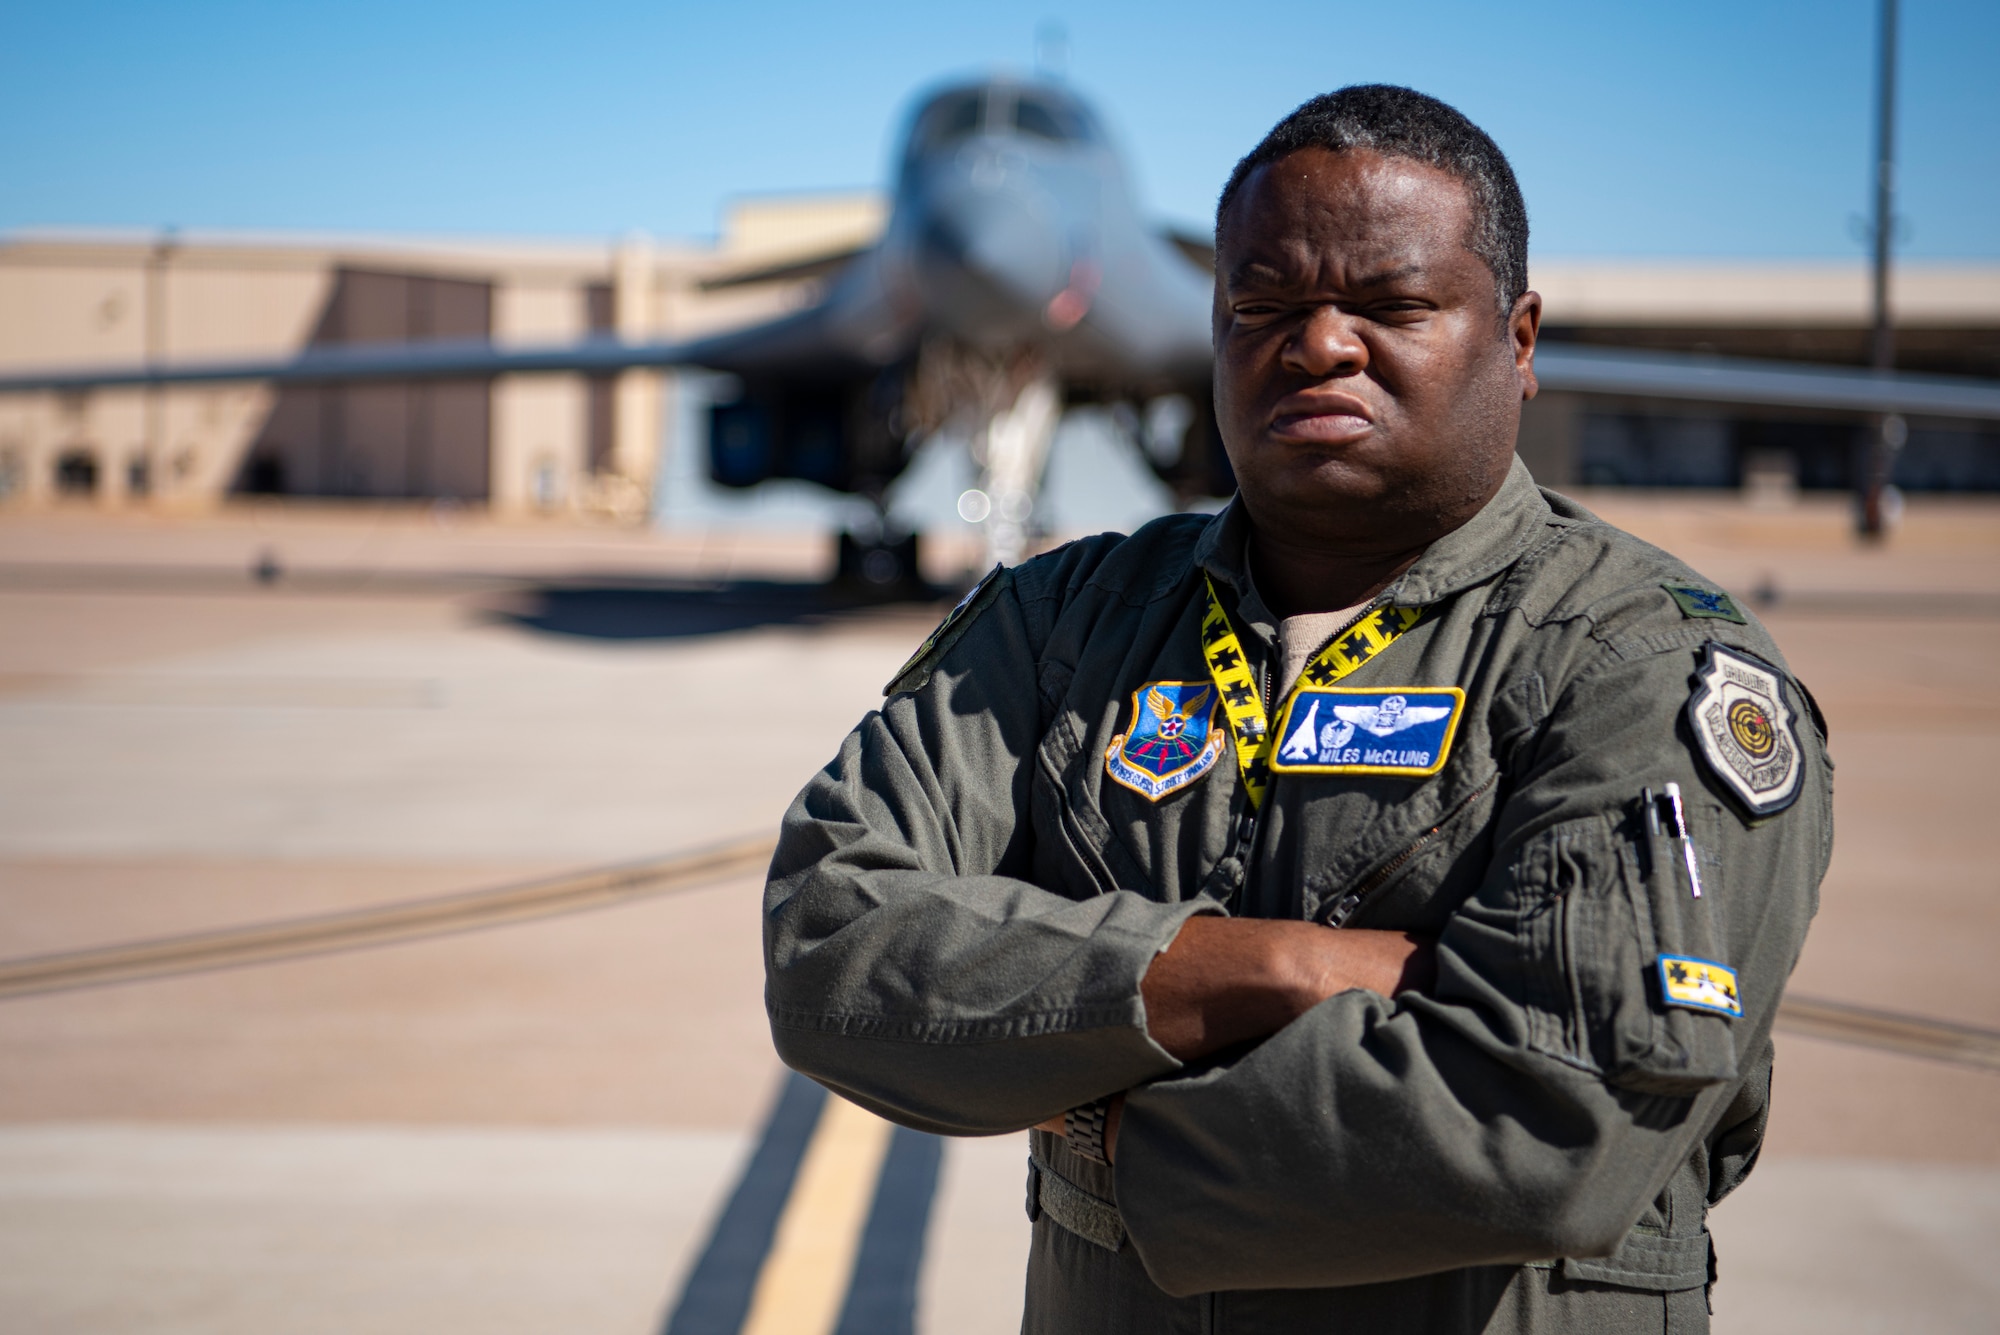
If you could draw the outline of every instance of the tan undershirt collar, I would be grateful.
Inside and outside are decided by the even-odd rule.
[[[1279,626],[1279,670],[1276,693],[1272,701],[1273,707],[1284,700],[1312,657],[1334,634],[1357,616],[1373,600],[1365,600],[1348,608],[1334,611],[1303,614],[1282,619]]]

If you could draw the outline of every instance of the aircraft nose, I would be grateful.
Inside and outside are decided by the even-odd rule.
[[[982,188],[974,173],[951,183],[936,196],[924,239],[932,264],[955,269],[1018,314],[1039,313],[1065,286],[1069,274],[1065,249],[1054,212],[1034,191],[1010,181],[1011,188]]]

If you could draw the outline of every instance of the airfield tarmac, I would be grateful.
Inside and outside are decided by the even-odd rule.
[[[763,835],[942,609],[826,608],[808,588],[828,557],[819,536],[501,524],[463,513],[291,506],[192,516],[50,512],[0,515],[0,967],[22,958],[524,883]],[[717,1239],[778,1139],[761,1131],[784,1083],[762,1020],[755,873],[582,912],[359,950],[0,1001],[0,1325],[39,1332],[656,1332],[713,1270]],[[2000,503],[1916,500],[1886,548],[1856,548],[1837,499],[1759,511],[1737,496],[1598,496],[1585,500],[1753,601],[1830,717],[1839,772],[1837,853],[1794,993],[2000,1029],[2000,781],[1992,664],[2000,654]],[[2000,1300],[2000,1073],[1784,1032],[1768,1151],[1752,1180],[1712,1217],[1722,1257],[1715,1329],[1725,1332],[1985,1331]],[[745,1327],[799,1334],[865,1328],[842,1287],[856,1269],[875,1165],[898,1160],[884,1133],[826,1112],[797,1150]],[[1026,1238],[1019,1137],[945,1144],[922,1240],[917,1328],[938,1335],[1016,1330]]]

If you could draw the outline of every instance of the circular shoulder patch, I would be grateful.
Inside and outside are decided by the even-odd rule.
[[[1687,707],[1687,716],[1699,753],[1708,766],[1752,815],[1768,815],[1784,810],[1796,800],[1802,783],[1802,762],[1793,712],[1785,700],[1781,676],[1775,668],[1748,654],[1710,641],[1703,646],[1703,661],[1698,671],[1695,689]]]

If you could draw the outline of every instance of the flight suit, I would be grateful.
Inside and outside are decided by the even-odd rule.
[[[1762,628],[1676,560],[1535,485],[1518,461],[1499,493],[1467,525],[1439,540],[1373,604],[1422,609],[1414,625],[1340,683],[1352,688],[1460,688],[1464,705],[1435,775],[1279,774],[1253,807],[1231,750],[1197,779],[1154,799],[1106,773],[1150,683],[1207,680],[1202,624],[1210,584],[1259,672],[1276,654],[1276,623],[1249,579],[1242,505],[1075,542],[997,576],[943,626],[788,810],[765,896],[767,1007],[779,1053],[793,1067],[895,1122],[952,1136],[1004,1133],[1126,1089],[1114,1167],[1086,1161],[1049,1134],[1032,1132],[1028,1211],[1035,1220],[1024,1329],[1037,1332],[1704,1331],[1715,1264],[1703,1218],[1752,1168],[1767,1117],[1773,1013],[1803,941],[1831,849],[1831,775],[1822,719]],[[1149,963],[1196,913],[1286,918],[1435,935],[1438,979],[1426,993],[1342,992],[1263,1041],[1183,1065],[1148,1037],[1139,985]],[[1698,743],[1688,709],[1718,649],[1768,666],[1785,699],[1768,713],[1798,765],[1788,805],[1753,812]],[[1717,962],[1740,1015],[1671,1001],[1663,970],[1675,959]],[[1685,794],[1686,841],[1658,803],[1668,782]]]

